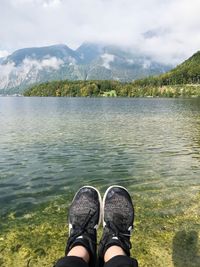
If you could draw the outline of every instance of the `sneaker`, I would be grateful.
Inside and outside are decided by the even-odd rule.
[[[85,247],[88,251],[90,255],[90,260],[89,265],[93,266],[96,260],[97,233],[96,232],[100,224],[101,220],[101,198],[100,194],[96,188],[89,186],[85,186],[81,188],[75,195],[70,207],[69,212],[69,237],[66,248],[65,254],[67,255],[70,250],[77,245],[81,245]]]
[[[110,186],[107,190],[104,196],[103,201],[103,234],[99,246],[99,266],[103,265],[104,259],[104,255],[106,251],[109,247],[114,245],[119,246],[123,249],[127,256],[130,256],[131,243],[130,242],[131,232],[133,228],[134,216],[134,209],[132,201],[130,196],[128,192],[124,187],[118,186]]]

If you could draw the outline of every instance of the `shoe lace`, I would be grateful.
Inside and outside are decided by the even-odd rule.
[[[92,212],[91,208],[88,213],[85,217],[85,219],[82,224],[77,227],[78,228],[73,228],[73,233],[70,238],[68,242],[71,244],[73,244],[76,239],[77,238],[85,233],[87,233],[87,236],[90,236],[90,232],[91,228],[89,225],[89,222],[90,224],[92,218],[97,212],[98,211]],[[92,238],[87,238],[87,239],[89,243],[90,248],[94,245],[92,244],[96,244],[97,243],[93,241]]]
[[[124,244],[126,248],[131,249],[132,245],[131,247],[130,237],[131,237],[130,231],[122,232],[121,230],[123,226],[123,223],[119,221],[117,224],[113,223],[112,221],[108,221],[105,227],[109,229],[110,234],[106,234],[105,238],[103,242],[105,244],[109,242],[111,237],[117,237],[118,241],[122,248],[124,248]]]
[[[121,224],[122,226],[122,223],[117,225],[111,221],[108,221],[106,225],[112,232],[112,236],[123,237],[130,237],[131,235],[129,231],[128,230],[125,232],[121,232],[120,227]]]

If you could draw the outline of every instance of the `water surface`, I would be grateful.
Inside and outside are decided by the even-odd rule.
[[[127,187],[135,194],[145,195],[148,188],[157,189],[157,197],[166,199],[173,194],[183,200],[190,198],[199,190],[200,180],[200,99],[141,99],[115,98],[111,99],[105,98],[32,98],[0,97],[0,212],[4,215],[12,211],[16,212],[29,210],[40,203],[48,201],[70,193],[78,189],[81,185],[88,184],[99,187],[102,192],[111,184],[120,184]]]

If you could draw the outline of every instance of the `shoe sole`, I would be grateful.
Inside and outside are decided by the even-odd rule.
[[[96,229],[98,229],[101,223],[102,219],[102,210],[103,212],[102,203],[102,198],[100,193],[95,187],[91,186],[84,186],[82,187],[78,190],[74,196],[74,197],[71,203],[73,202],[77,195],[80,190],[84,188],[90,188],[96,191],[98,195],[98,198],[100,206],[99,219]],[[70,233],[71,226],[69,222],[69,224],[69,235]]]
[[[117,188],[115,187],[123,189],[130,195],[128,191],[125,187],[117,185],[112,185],[114,186],[110,186],[106,191],[103,198],[102,205],[102,216],[103,226],[104,228],[106,224],[104,220],[104,214],[105,200],[108,193],[112,188]]]

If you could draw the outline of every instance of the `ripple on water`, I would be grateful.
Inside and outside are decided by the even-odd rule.
[[[175,194],[181,196],[180,192],[184,189],[186,195],[194,187],[198,188],[200,173],[200,110],[199,100],[169,99],[77,99],[63,98],[59,99],[49,98],[0,98],[0,114],[1,125],[0,148],[0,208],[5,212],[22,210],[29,209],[38,204],[60,196],[64,196],[85,184],[96,186],[103,192],[109,186],[113,184],[121,184],[137,194],[143,195],[147,194],[161,198],[166,195],[171,196]]]

